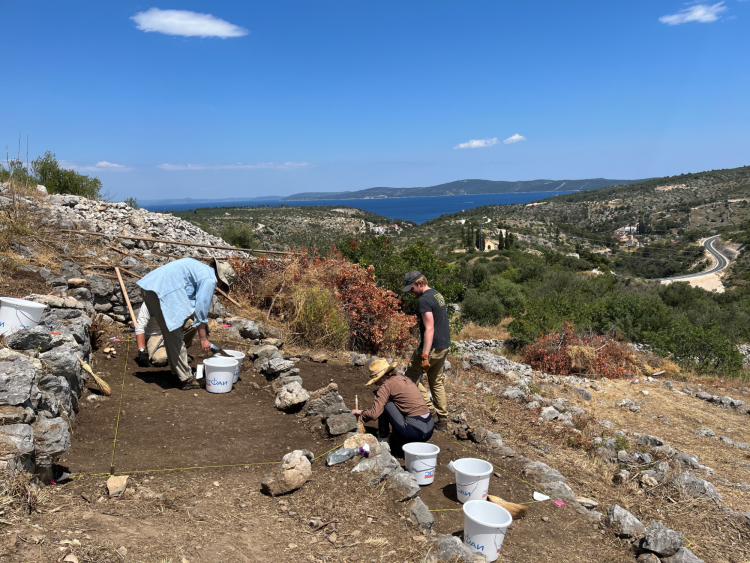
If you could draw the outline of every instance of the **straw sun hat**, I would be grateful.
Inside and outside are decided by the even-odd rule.
[[[398,363],[389,364],[386,359],[381,358],[374,361],[369,365],[369,373],[370,379],[366,385],[368,386],[376,382],[398,366]]]

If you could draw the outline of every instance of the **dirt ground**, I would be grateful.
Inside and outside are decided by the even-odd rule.
[[[274,500],[260,493],[260,481],[271,465],[292,449],[307,448],[319,456],[339,444],[323,434],[321,424],[275,410],[269,384],[246,363],[232,393],[220,395],[176,389],[168,369],[141,369],[133,362],[134,350],[124,340],[114,343],[118,355],[108,361],[101,351],[95,352],[94,367],[112,385],[112,396],[102,399],[89,389],[82,398],[80,412],[73,423],[73,447],[59,463],[80,476],[64,485],[47,487],[50,496],[43,509],[6,528],[0,555],[5,562],[54,561],[72,551],[81,561],[210,562],[259,561],[422,561],[427,551],[424,537],[408,520],[408,509],[387,486],[367,487],[361,477],[350,473],[354,461],[327,469],[322,458],[314,462],[312,479],[301,490]],[[500,561],[520,561],[633,561],[629,550],[567,506],[558,507],[550,502],[530,504],[528,517],[514,523],[507,534]],[[453,474],[443,467],[452,459],[486,455],[468,443],[459,443],[447,434],[436,433],[432,441],[441,447],[436,483],[422,489],[421,497],[434,512],[436,533],[462,534],[463,516],[456,498]],[[363,370],[339,361],[321,364],[303,360],[299,365],[305,388],[315,390],[335,380],[347,404],[352,405],[356,394],[365,409],[373,400]],[[489,492],[518,503],[531,500],[532,487],[520,480],[501,459],[490,459],[499,467]],[[128,491],[120,500],[106,496],[105,483],[113,455],[113,438],[117,427],[114,471],[130,475]],[[316,532],[307,523],[316,516],[331,523]],[[144,488],[164,495],[164,500],[142,498]],[[121,388],[122,398],[119,427],[116,422]],[[196,345],[190,351],[199,359],[200,352]]]

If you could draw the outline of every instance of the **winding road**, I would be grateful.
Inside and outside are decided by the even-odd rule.
[[[657,279],[656,281],[665,281],[669,280],[673,281],[678,280],[686,280],[711,274],[716,274],[724,270],[729,264],[729,259],[725,256],[713,246],[719,235],[715,235],[704,240],[702,244],[707,251],[711,254],[716,261],[716,264],[707,270],[699,273],[677,276]]]

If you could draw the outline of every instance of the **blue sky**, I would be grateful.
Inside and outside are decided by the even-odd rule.
[[[31,158],[47,150],[84,173],[98,175],[114,198],[245,197],[388,186],[425,186],[466,178],[505,180],[585,178],[640,178],[750,164],[750,1],[684,3],[670,0],[623,2],[380,0],[234,1],[176,1],[142,4],[121,2],[0,1],[0,14],[5,23],[0,41],[6,64],[0,79],[0,142],[12,146],[29,134]]]

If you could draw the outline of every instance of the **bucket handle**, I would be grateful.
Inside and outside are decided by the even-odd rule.
[[[427,464],[424,460],[419,459],[415,459],[413,463],[412,464],[412,468],[416,471],[423,471],[436,468],[436,464],[432,465]],[[423,464],[426,467],[423,469],[417,469],[415,466],[418,462]]]

